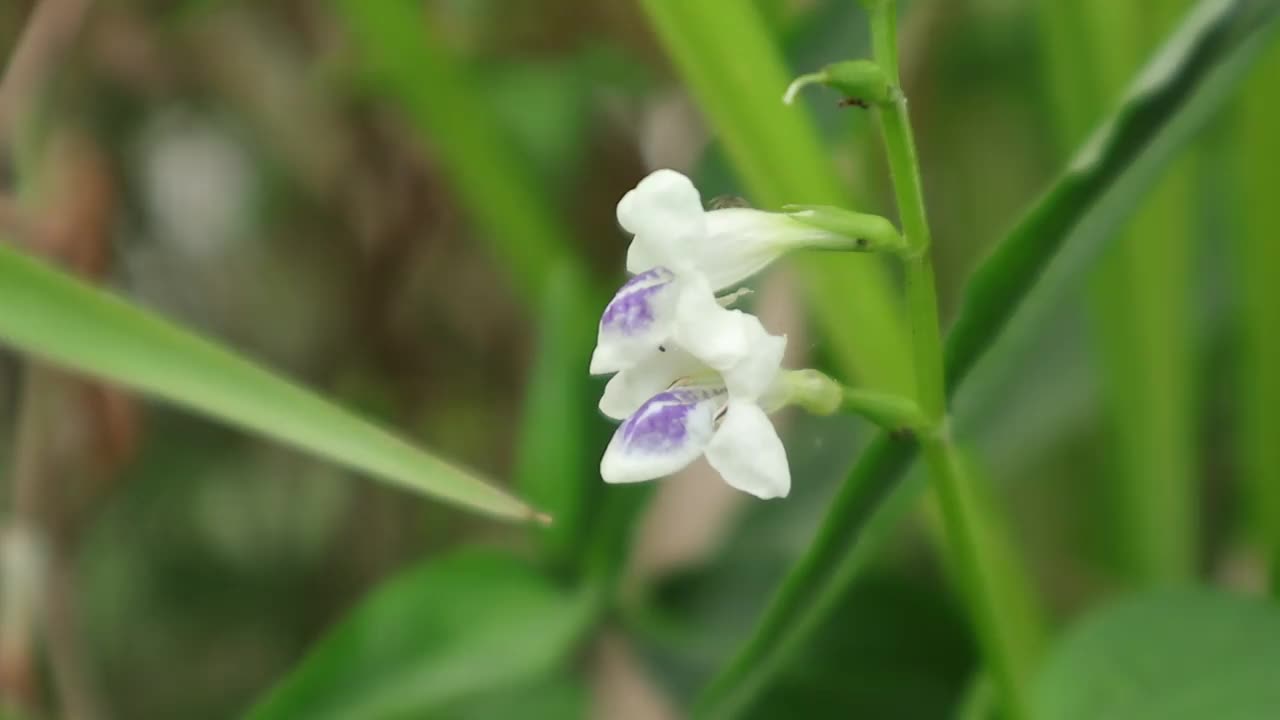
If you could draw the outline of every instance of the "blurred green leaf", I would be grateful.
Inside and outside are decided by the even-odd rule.
[[[470,549],[442,558],[432,558],[386,583],[321,640],[296,669],[248,713],[253,720],[281,718],[365,718],[429,717],[452,708],[462,717],[459,704],[471,697],[525,687],[563,662],[594,617],[597,600],[591,592],[569,593],[558,588],[524,561],[495,550]]]
[[[1052,654],[1037,682],[1035,699],[1036,717],[1045,720],[1205,720],[1254,720],[1273,717],[1280,706],[1280,609],[1261,600],[1243,599],[1205,589],[1139,595],[1092,613],[1071,630]]]
[[[1136,78],[1120,107],[1097,129],[1075,155],[1068,168],[977,269],[966,286],[962,306],[947,341],[947,388],[956,387],[1012,315],[1012,309],[1030,290],[1073,229],[1131,164],[1135,164],[1164,128],[1173,125],[1182,113],[1204,117],[1207,109],[1218,108],[1266,44],[1275,23],[1275,6],[1258,7],[1252,0],[1201,0],[1176,33],[1166,40]],[[1166,164],[1183,145],[1167,143],[1157,146]],[[1199,107],[1189,102],[1201,87],[1208,88]]]
[[[931,505],[932,527],[953,587],[964,600],[991,681],[998,691],[1000,704],[1010,716],[1026,716],[1030,678],[1041,657],[1045,643],[1045,615],[1021,554],[988,474],[965,448],[958,448],[954,472],[960,480],[954,483],[953,512],[960,514],[965,521],[955,524],[967,529],[964,536],[948,535],[945,531],[947,509],[938,501]],[[965,551],[982,560],[976,563],[970,560],[972,575],[966,576]]]
[[[1243,490],[1268,556],[1272,594],[1280,597],[1280,443],[1276,443],[1276,431],[1280,426],[1280,333],[1276,332],[1276,315],[1280,302],[1280,205],[1274,196],[1280,180],[1276,158],[1280,158],[1280,67],[1280,42],[1271,47],[1240,100],[1235,159],[1243,179],[1237,202],[1244,221],[1236,251],[1235,274],[1239,289],[1240,333],[1238,393],[1239,410],[1238,445]]]
[[[1107,194],[1132,164],[1145,172],[1167,163],[1235,87],[1259,54],[1275,27],[1276,7],[1244,1],[1203,0],[1175,35],[1167,40],[1139,76],[1127,99],[1082,149],[1064,175],[1048,190],[975,273],[946,346],[947,389],[954,394],[980,357],[991,346],[1068,237],[1080,245],[1101,244],[1128,215],[1106,207]],[[919,486],[897,483],[915,456],[916,444],[882,434],[867,447],[821,523],[810,549],[792,569],[741,651],[728,663],[711,688],[722,695],[707,709],[706,716],[733,716],[749,706],[781,666],[781,648],[795,648],[818,627],[842,587],[854,579],[862,553],[860,542],[888,497],[893,508],[901,494],[919,491]],[[1087,218],[1092,224],[1089,233],[1072,233]]]
[[[800,107],[782,105],[781,96],[791,79],[775,42],[754,4],[733,0],[643,0],[642,5],[665,48],[700,105],[737,172],[755,199],[772,210],[789,203],[848,205],[848,191],[839,180],[813,126]],[[906,340],[900,307],[880,258],[836,254],[810,255],[800,258],[801,280],[811,308],[842,372],[874,387],[904,391],[911,388]]]
[[[420,4],[395,0],[335,0],[334,5],[348,30],[370,82],[382,93],[396,99],[445,170],[460,201],[479,225],[480,230],[525,302],[536,302],[543,294],[554,266],[572,255],[568,243],[572,235],[553,210],[527,163],[521,161],[518,145],[510,139],[494,117],[494,108],[475,92],[469,71],[453,56]],[[575,309],[581,322],[590,324],[591,304]],[[518,106],[508,111],[523,112]]]
[[[273,374],[226,349],[5,246],[0,246],[0,308],[0,340],[12,347],[81,372],[106,379],[250,430],[358,471],[455,504],[502,517],[528,519],[535,513],[524,503],[466,471],[414,447],[401,438],[366,421],[314,393]]]
[[[1193,158],[1184,156],[1167,170],[1147,198],[1136,197],[1137,211],[1093,274],[1092,319],[1110,424],[1111,473],[1104,496],[1111,511],[1103,530],[1110,559],[1129,580],[1148,583],[1185,581],[1194,575],[1197,532],[1195,410],[1192,325],[1186,322],[1191,306],[1194,222],[1201,209],[1195,192]],[[1116,5],[1101,1],[1055,0],[1044,5],[1050,65],[1057,65],[1059,82],[1070,76],[1072,97],[1060,90],[1059,99],[1072,107],[1061,119],[1061,134],[1076,141],[1118,94],[1144,54],[1185,8],[1185,0],[1165,0],[1144,6]],[[1091,73],[1079,72],[1080,42],[1088,42]],[[1052,25],[1086,28],[1083,37],[1069,39]]]
[[[491,720],[505,718],[519,718],[523,720],[575,720],[589,717],[589,694],[580,681],[566,674],[555,674],[550,676],[538,677],[528,684],[507,691],[489,691],[453,704],[440,711],[431,713],[431,717],[443,720]]]
[[[592,391],[598,384],[586,373],[595,339],[592,327],[579,324],[572,309],[590,302],[585,280],[572,266],[563,266],[550,284],[541,317],[537,356],[527,381],[515,466],[515,483],[521,494],[556,519],[552,525],[541,530],[549,553],[561,559],[576,551],[582,535],[586,495],[597,480],[595,452],[599,451],[588,434],[594,424],[600,424]]]

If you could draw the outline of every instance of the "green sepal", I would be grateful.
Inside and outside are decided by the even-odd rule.
[[[897,92],[887,73],[875,62],[863,59],[842,61],[828,65],[818,72],[800,76],[789,86],[784,97],[784,102],[790,104],[800,89],[813,84],[822,84],[839,92],[852,104],[868,106],[877,106],[891,104],[896,100]]]
[[[853,243],[849,250],[868,252],[883,252],[901,255],[908,251],[908,243],[891,221],[881,216],[856,212],[832,206],[792,204],[783,206],[783,213],[794,220],[851,239]]]

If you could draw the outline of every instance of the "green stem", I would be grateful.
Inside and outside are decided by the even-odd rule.
[[[847,411],[863,416],[883,428],[892,431],[904,431],[913,432],[928,428],[932,424],[916,403],[909,399],[898,395],[871,390],[845,387],[842,391],[842,407]]]
[[[970,485],[974,480],[966,471],[963,457],[945,426],[921,439],[922,451],[934,484],[938,505],[942,513],[948,552],[951,557],[953,576],[974,625],[979,644],[994,683],[1004,702],[1005,716],[1011,720],[1025,720],[1031,716],[1027,677],[1030,663],[1026,661],[1024,649],[1035,648],[1035,639],[1015,637],[1014,619],[1025,617],[1025,607],[999,582],[997,575],[1010,569],[1007,562],[1002,564],[994,545],[984,537],[983,517],[984,509],[974,496]],[[1007,632],[1005,622],[1011,623]]]
[[[892,0],[880,0],[871,5],[871,27],[875,59],[899,89],[890,105],[880,107],[882,131],[899,212],[910,255],[906,262],[908,314],[911,328],[917,397],[932,429],[920,438],[942,513],[947,545],[955,560],[955,573],[974,624],[984,656],[1003,695],[1008,717],[1019,720],[1029,717],[1027,693],[1021,672],[1024,667],[1012,643],[999,631],[999,620],[1007,606],[996,584],[988,577],[996,560],[986,554],[987,544],[980,541],[981,523],[975,505],[969,502],[962,461],[948,431],[942,343],[935,282],[930,253],[931,240],[916,149],[905,96],[900,89],[896,33],[896,3]]]

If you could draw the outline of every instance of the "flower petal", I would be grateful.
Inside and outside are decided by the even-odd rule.
[[[650,174],[620,200],[617,207],[617,218],[620,225],[636,237],[628,254],[628,271],[635,273],[642,272],[659,264],[680,271],[691,263],[687,249],[699,242],[705,233],[705,214],[698,191],[689,178],[673,170],[661,169]]]
[[[736,401],[756,402],[768,391],[778,376],[786,346],[786,335],[770,335],[755,316],[743,313],[737,320],[741,325],[747,348],[741,360],[721,372],[731,397]]]
[[[713,289],[718,290],[740,283],[763,269],[787,250],[787,235],[792,227],[805,227],[778,214],[747,208],[724,208],[706,213],[706,238],[692,250],[694,267],[708,276]]]
[[[723,371],[739,363],[750,351],[745,312],[723,308],[718,302],[706,278],[697,273],[684,277],[677,305],[673,333],[674,341],[707,366],[718,371]]]
[[[730,402],[724,417],[705,451],[708,462],[719,472],[728,485],[763,499],[786,497],[789,493],[791,483],[789,467],[782,443],[767,416],[760,407],[751,403]]]
[[[599,404],[600,409],[606,416],[620,420],[627,418],[643,405],[647,400],[670,387],[676,380],[702,372],[705,368],[697,360],[677,346],[671,344],[663,346],[661,350],[655,348],[650,355],[639,361],[632,367],[619,372],[607,383]]]
[[[630,367],[654,350],[671,336],[681,287],[674,273],[661,266],[631,278],[617,293],[605,309],[599,324],[597,345],[591,359],[590,370],[591,374],[603,374],[617,371]]]
[[[617,429],[601,461],[601,476],[607,483],[626,483],[646,481],[674,473],[694,461],[705,449],[714,432],[714,416],[724,402],[724,391],[718,388],[678,388],[660,393],[650,399]]]

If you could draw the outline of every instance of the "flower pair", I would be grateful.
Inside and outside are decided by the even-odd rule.
[[[593,374],[614,373],[599,404],[604,414],[622,421],[600,463],[605,482],[622,483],[646,481],[674,473],[703,455],[730,486],[762,498],[786,497],[790,488],[790,474],[783,446],[766,413],[786,403],[781,362],[787,338],[767,332],[756,317],[729,307],[739,294],[715,295],[740,283],[792,248],[837,246],[846,239],[784,215],[743,208],[704,210],[699,193],[688,178],[672,170],[659,170],[646,177],[617,204],[619,224],[634,236],[627,257],[627,271],[633,274],[604,310],[590,370]]]

